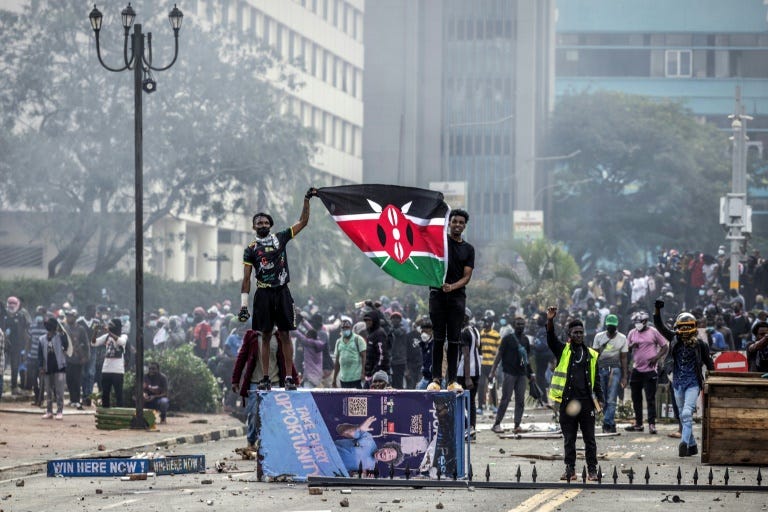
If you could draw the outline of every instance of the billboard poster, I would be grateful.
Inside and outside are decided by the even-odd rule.
[[[515,210],[513,213],[513,239],[518,240],[529,241],[542,238],[544,235],[544,228],[543,211],[539,210],[526,211],[524,210]]]
[[[305,480],[308,476],[351,477],[373,475],[388,476],[392,467],[395,476],[403,477],[407,467],[413,477],[437,478],[438,470],[446,479],[455,473],[460,478],[465,477],[465,395],[447,391],[429,392],[410,390],[308,390],[259,392],[257,408],[257,426],[259,437],[259,458],[262,474],[267,477],[290,477],[296,480]]]

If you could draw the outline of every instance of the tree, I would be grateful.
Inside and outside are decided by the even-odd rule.
[[[648,257],[661,248],[671,248],[699,250],[722,243],[723,234],[718,225],[719,197],[725,193],[729,185],[728,135],[709,125],[699,123],[690,110],[675,102],[612,92],[585,93],[562,96],[557,105],[552,119],[551,142],[554,153],[565,154],[578,150],[579,154],[554,171],[553,221],[555,238],[562,241],[584,269],[595,266],[600,260],[628,264],[647,263]]]
[[[92,257],[94,274],[110,270],[135,247],[132,230],[133,194],[133,96],[132,73],[109,73],[97,63],[95,45],[83,3],[75,0],[42,0],[30,3],[20,15],[4,19],[0,39],[0,117],[12,135],[6,164],[0,170],[8,179],[0,197],[4,205],[44,213],[51,236],[55,237],[58,253],[49,264],[49,276],[69,275],[77,263]],[[144,147],[145,231],[164,216],[194,213],[218,221],[251,208],[250,194],[256,189],[259,209],[283,211],[282,196],[302,192],[309,184],[309,156],[313,153],[314,134],[286,111],[287,92],[298,85],[268,50],[229,39],[224,29],[203,29],[187,14],[180,36],[180,56],[173,68],[156,76],[158,91],[144,97]],[[134,7],[147,23],[143,31],[158,30],[153,41],[154,65],[164,66],[172,55],[172,32],[167,26],[167,7],[139,0]],[[102,35],[103,59],[114,67],[122,63],[123,41],[118,15],[106,17]],[[95,254],[87,254],[89,244],[96,247]]]
[[[540,305],[557,304],[564,298],[570,297],[572,287],[579,278],[579,268],[575,260],[560,244],[544,239],[537,239],[529,242],[514,242],[512,249],[519,257],[523,265],[522,268],[511,265],[498,265],[494,271],[495,277],[507,279],[511,281],[517,295],[526,298],[530,298]]]

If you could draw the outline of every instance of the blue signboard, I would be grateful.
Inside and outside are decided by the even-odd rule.
[[[200,473],[205,472],[205,455],[183,455],[181,456],[168,456],[160,458],[150,459],[150,470],[157,475],[184,474],[191,473]]]
[[[467,426],[465,404],[467,393],[418,391],[412,390],[309,390],[258,392],[256,422],[259,438],[259,458],[262,474],[268,477],[288,476],[301,481],[310,476],[356,476],[362,467],[364,477],[376,472],[387,477],[392,467],[396,476],[403,476],[407,467],[413,475],[436,478],[438,472],[447,478],[455,474],[460,478],[465,477],[466,467],[465,437]]]
[[[47,462],[47,476],[52,477],[58,476],[71,477],[105,477],[124,476],[129,474],[153,472],[157,475],[163,475],[205,472],[205,455],[184,455],[150,459],[111,458],[55,460]]]
[[[75,477],[122,476],[135,473],[147,473],[149,470],[149,461],[145,459],[111,458],[103,458],[101,459],[81,459],[55,460],[47,462],[47,476],[52,477],[56,476]]]

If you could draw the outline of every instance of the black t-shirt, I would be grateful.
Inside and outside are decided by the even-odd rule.
[[[588,399],[591,397],[589,383],[589,364],[588,349],[582,344],[579,345],[571,344],[571,354],[570,363],[568,369],[568,382],[572,391],[567,398],[570,399]]]
[[[448,235],[448,257],[447,270],[445,279],[445,283],[450,284],[457,282],[464,276],[464,267],[474,268],[475,262],[475,251],[473,246],[464,240],[457,242]],[[465,287],[453,291],[465,294]]]
[[[286,284],[290,281],[285,244],[293,238],[292,228],[288,228],[275,234],[271,234],[262,239],[256,239],[247,246],[244,252],[243,263],[253,266],[258,287],[263,288],[278,287]]]

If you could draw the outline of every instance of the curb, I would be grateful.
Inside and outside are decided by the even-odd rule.
[[[74,459],[81,458],[103,458],[124,455],[124,452],[129,451],[133,452],[140,451],[145,451],[149,447],[165,448],[177,445],[187,445],[200,444],[211,441],[217,441],[228,438],[246,436],[246,426],[233,427],[233,428],[214,430],[197,434],[192,434],[184,436],[172,437],[153,442],[147,443],[105,451],[88,452],[76,454],[70,457]],[[0,480],[7,473],[13,471],[25,470],[32,474],[40,472],[45,472],[47,468],[47,461],[37,461],[10,466],[0,467]]]

